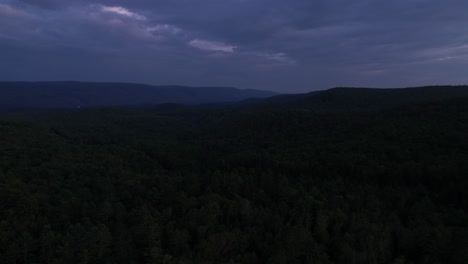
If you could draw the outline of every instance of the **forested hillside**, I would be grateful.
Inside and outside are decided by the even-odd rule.
[[[468,97],[436,100],[432,96],[430,101],[416,103],[404,101],[378,108],[311,108],[300,104],[268,103],[268,108],[257,105],[194,106],[166,105],[143,109],[94,109],[37,113],[4,114],[0,125],[0,263],[65,263],[187,263],[279,263],[386,263],[390,264],[429,263],[468,263]]]

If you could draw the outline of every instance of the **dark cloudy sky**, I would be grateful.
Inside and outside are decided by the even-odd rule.
[[[284,92],[299,92],[342,86],[398,87],[434,84],[468,84],[468,0],[219,0],[0,0],[0,81],[25,80],[30,81],[53,80],[112,81],[203,86],[231,86],[272,90]]]

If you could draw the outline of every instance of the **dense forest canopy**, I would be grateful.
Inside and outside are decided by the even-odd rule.
[[[466,87],[426,88],[411,90],[386,91],[336,89],[309,95],[255,100],[237,105],[206,105],[194,106],[169,104],[143,108],[130,108],[3,112],[0,125],[0,263],[55,263],[126,263],[227,263],[387,263],[391,264],[442,263],[468,263],[468,91]]]

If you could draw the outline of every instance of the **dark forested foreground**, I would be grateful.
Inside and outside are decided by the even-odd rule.
[[[7,116],[0,123],[0,263],[214,263],[399,263],[468,263],[468,97],[435,102],[409,103],[377,109],[313,109],[288,103],[288,107],[271,104],[258,106],[186,106],[166,105],[140,110],[108,109],[72,111],[38,114],[32,119]]]

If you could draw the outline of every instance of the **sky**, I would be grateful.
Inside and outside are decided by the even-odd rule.
[[[468,84],[468,1],[462,0],[211,0],[0,0],[0,81],[57,81],[62,80],[132,82],[157,85],[224,86],[269,90],[288,93],[304,92],[342,86],[383,88],[449,84]]]

